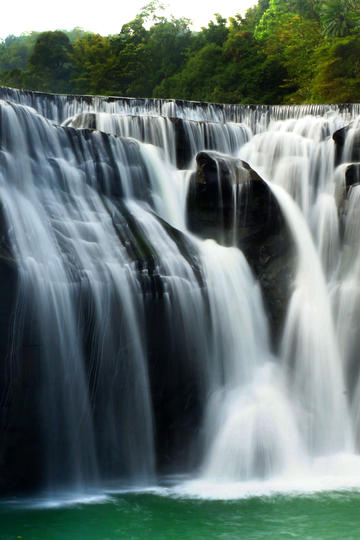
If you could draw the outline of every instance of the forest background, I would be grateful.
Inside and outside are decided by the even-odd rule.
[[[191,30],[189,18],[163,17],[161,4],[156,0],[143,8],[133,20],[123,25],[118,35],[103,36],[78,28],[68,31],[31,32],[18,36],[10,35],[0,43],[0,85],[46,92],[168,98],[228,103],[275,104],[360,102],[360,0],[260,0],[242,16],[238,13],[226,20],[219,13],[200,31]]]

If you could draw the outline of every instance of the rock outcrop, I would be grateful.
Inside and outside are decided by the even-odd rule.
[[[213,238],[221,244],[238,246],[244,253],[254,273],[260,282],[272,332],[273,344],[277,345],[281,335],[289,298],[290,298],[294,264],[294,249],[290,234],[278,203],[267,183],[245,161],[213,152],[202,152],[197,155],[197,169],[191,180],[187,200],[187,219],[190,230],[203,238]]]
[[[335,153],[335,160],[336,166],[343,162],[353,162],[360,161],[360,129],[356,128],[350,124],[334,132],[333,136],[333,140],[335,141],[336,152]]]
[[[360,163],[352,163],[346,168],[345,175],[345,180],[347,192],[352,186],[359,184],[360,182]]]

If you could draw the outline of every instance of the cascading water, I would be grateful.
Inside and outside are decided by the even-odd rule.
[[[360,474],[358,455],[360,435],[359,320],[359,263],[357,244],[359,193],[356,157],[359,106],[239,107],[170,101],[54,96],[1,88],[0,116],[1,128],[0,169],[2,306],[0,321],[3,377],[0,387],[0,461],[6,465],[0,473],[0,488],[4,491],[31,489],[83,489],[99,486],[153,485],[162,473],[185,473],[199,480],[183,489],[197,493],[203,484],[270,482],[323,474],[327,467],[342,483],[349,464],[355,484]],[[277,340],[271,339],[262,294],[268,310],[275,309],[268,297],[275,278],[266,270],[269,257],[262,243],[259,201],[281,213],[294,245],[296,260],[286,314]],[[204,193],[209,172],[215,177],[215,187],[203,208],[202,236],[216,238],[226,245],[197,238],[188,229],[187,186]],[[281,262],[281,246],[271,234],[272,221],[267,221],[268,245]],[[332,133],[345,130],[343,149],[335,148]],[[243,248],[252,269],[238,247]]]
[[[211,243],[204,243],[203,258],[209,288],[214,289],[213,302],[210,308],[214,320],[225,323],[225,336],[213,332],[216,358],[218,365],[212,378],[213,386],[209,401],[205,425],[208,441],[203,473],[205,477],[225,479],[229,481],[246,480],[259,477],[267,478],[293,467],[299,457],[301,446],[283,386],[282,376],[270,353],[266,322],[261,307],[260,293],[241,254],[235,248],[223,248]],[[242,266],[244,279],[239,281],[239,270]],[[224,303],[228,306],[227,311],[222,307]]]
[[[169,118],[162,116],[130,116],[122,114],[96,113],[80,113],[63,124],[81,129],[88,128],[97,129],[106,133],[128,137],[132,137],[140,141],[146,142],[163,149],[166,158],[173,164],[181,164],[189,166],[192,158],[200,151],[204,149],[211,149],[230,154],[236,153],[243,144],[248,141],[251,135],[251,129],[244,124],[212,122],[208,121],[196,122],[192,120],[173,118]],[[177,141],[182,138],[183,156],[179,156],[177,150]]]

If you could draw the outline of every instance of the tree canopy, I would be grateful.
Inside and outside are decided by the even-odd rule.
[[[218,13],[199,31],[191,30],[190,21],[185,18],[164,17],[161,3],[155,0],[145,6],[135,18],[122,26],[117,35],[103,36],[76,28],[68,32],[60,30],[9,36],[0,43],[0,84],[42,91],[72,93],[172,98],[235,103],[304,103],[360,101],[360,0],[261,0],[244,15],[236,14],[227,20]]]

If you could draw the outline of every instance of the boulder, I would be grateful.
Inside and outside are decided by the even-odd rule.
[[[351,163],[346,169],[345,174],[345,179],[346,189],[348,192],[350,188],[355,185],[360,183],[360,163]]]
[[[336,149],[335,154],[335,160],[336,166],[345,161],[349,162],[353,162],[360,161],[360,129],[352,128],[354,127],[350,124],[334,132],[333,137],[335,144]],[[347,141],[349,144],[346,150],[346,155],[344,155],[345,144],[348,137],[351,137],[351,141]]]
[[[273,344],[277,346],[281,335],[294,275],[294,255],[295,251],[290,233],[278,203],[267,183],[245,161],[215,152],[201,152],[196,156],[197,168],[190,181],[187,203],[187,220],[190,230],[202,238],[212,238],[224,246],[235,245],[242,250],[261,286],[269,319]]]
[[[22,493],[40,486],[42,479],[43,461],[44,457],[39,448],[40,435],[39,404],[36,389],[41,376],[39,368],[40,347],[33,310],[27,305],[18,303],[19,270],[11,252],[7,238],[7,229],[2,211],[0,211],[0,367],[0,433],[1,437],[0,452],[0,494]],[[21,326],[22,343],[13,343],[14,325]]]
[[[343,233],[344,222],[344,215],[346,214],[347,204],[350,189],[360,183],[360,163],[351,163],[349,164],[343,164],[337,169],[335,179],[335,198],[340,220],[341,233]]]

